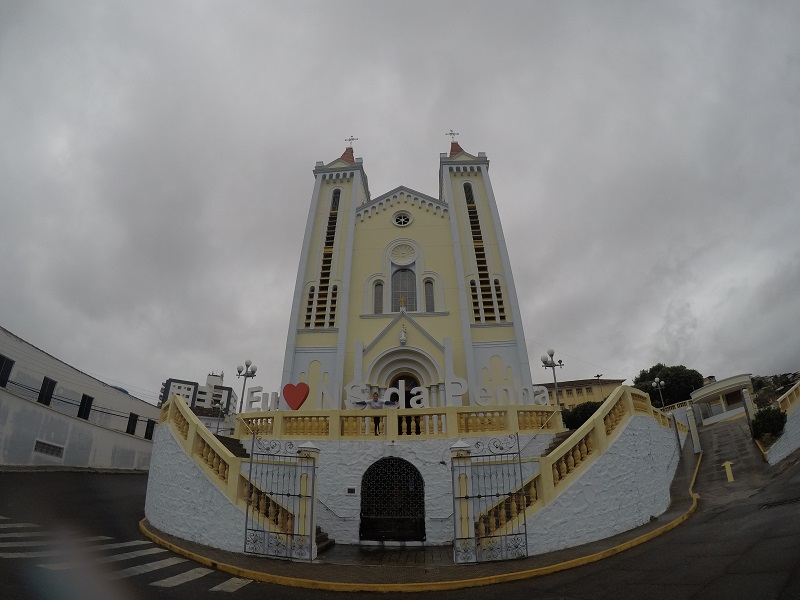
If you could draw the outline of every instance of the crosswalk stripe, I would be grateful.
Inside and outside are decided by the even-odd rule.
[[[64,555],[64,548],[52,550],[22,552],[0,553],[0,558],[37,558]],[[135,540],[127,542],[109,544],[93,545],[82,547],[81,550],[88,552],[98,551],[96,550],[114,549],[127,547],[148,544],[152,542],[145,540]]]
[[[187,561],[187,559],[176,557],[170,558],[134,566],[109,574],[108,578],[114,580],[125,578],[157,570]]]
[[[234,577],[210,589],[209,591],[234,592],[253,581],[249,579],[238,578]]]
[[[0,548],[19,547],[31,547],[49,545],[54,544],[53,540],[41,540],[28,541],[0,542]],[[107,536],[92,536],[94,537],[89,537],[74,539],[70,538],[69,543],[83,543],[113,539]]]
[[[4,516],[0,516],[0,520],[10,520],[10,518]]]
[[[35,524],[29,523],[0,523],[0,529],[24,528],[38,528],[39,526]]]
[[[151,548],[114,555],[90,559],[88,563],[93,565],[113,563],[148,555],[168,551],[163,548]],[[78,563],[74,562],[70,562],[47,564],[40,564],[39,566],[51,570],[64,570],[72,568],[79,564],[83,565],[88,562],[84,560]]]
[[[32,537],[49,536],[53,535],[52,532],[42,531],[18,531],[12,532],[0,533],[0,538],[23,538]]]
[[[204,576],[213,572],[213,570],[199,567],[180,574],[158,581],[152,583],[149,585],[160,587],[173,587]]]

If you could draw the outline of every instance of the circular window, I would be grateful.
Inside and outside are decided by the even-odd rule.
[[[406,243],[399,243],[391,251],[391,258],[393,263],[400,266],[408,265],[414,262],[416,258],[416,254],[414,248],[410,245]]]
[[[403,211],[399,211],[393,215],[393,221],[396,226],[400,227],[404,227],[410,224],[412,220],[410,213]]]

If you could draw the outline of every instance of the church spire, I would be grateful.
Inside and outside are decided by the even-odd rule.
[[[460,145],[454,138],[460,134],[452,130],[454,129],[449,129],[451,130],[445,134],[451,136],[451,146],[449,156],[452,157],[464,152]]]
[[[341,159],[351,163],[355,163],[354,153],[353,146],[353,142],[359,140],[352,135],[345,140],[348,144],[346,148],[344,153],[342,154]]]
[[[457,141],[453,140],[451,143],[450,151],[449,156],[452,157],[464,152],[463,150]]]

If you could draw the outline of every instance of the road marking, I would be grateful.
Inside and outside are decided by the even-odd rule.
[[[735,464],[730,461],[725,461],[727,462],[722,463],[722,465],[725,469],[728,483],[729,482],[733,482],[734,478],[732,473],[731,464]]]
[[[39,566],[51,570],[65,570],[88,563],[93,565],[106,564],[117,562],[148,555],[167,551],[166,549],[157,547],[114,555],[104,557],[94,558],[87,561],[70,562],[49,564],[40,564]]]
[[[35,524],[29,523],[0,523],[0,529],[23,528],[38,528],[39,526]]]
[[[234,577],[210,589],[209,591],[232,592],[236,591],[242,587],[252,582],[252,580],[248,579],[238,578]]]
[[[125,578],[157,570],[187,561],[188,560],[180,557],[173,557],[157,561],[143,564],[131,567],[109,574],[108,579],[115,580]]]
[[[25,538],[30,537],[49,536],[53,535],[52,532],[42,531],[27,531],[23,532],[14,532],[0,533],[0,538]]]
[[[63,547],[55,550],[8,553],[0,553],[0,558],[37,558],[63,555],[68,550]],[[118,543],[86,546],[81,548],[82,551],[91,552],[99,550],[112,549],[148,544],[152,544],[152,542],[145,540],[137,540],[133,541]]]
[[[158,587],[173,587],[199,578],[213,572],[214,570],[200,567],[185,572],[150,584],[150,585]]]
[[[54,544],[53,540],[40,540],[30,541],[0,542],[0,548],[17,547],[31,547],[49,545]],[[89,537],[74,539],[69,539],[69,543],[83,543],[113,539],[107,536],[92,536],[94,537]]]
[[[10,520],[10,518],[4,516],[0,516],[0,520]]]

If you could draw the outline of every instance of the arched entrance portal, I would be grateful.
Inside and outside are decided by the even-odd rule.
[[[399,400],[400,407],[408,409],[412,408],[411,403],[411,398],[415,395],[410,391],[420,385],[418,380],[415,376],[408,373],[402,373],[392,379],[391,387],[400,390],[402,380],[405,393],[404,397]],[[417,435],[421,434],[420,421],[420,417],[400,416],[398,419],[398,431],[400,435],[411,435],[413,431]]]
[[[391,388],[400,389],[400,382],[403,381],[404,383],[405,394],[404,398],[400,398],[400,407],[405,408],[411,408],[410,399],[414,396],[411,392],[412,389],[420,385],[418,378],[408,373],[404,373],[392,379],[390,386]]]
[[[364,540],[387,541],[425,541],[424,481],[419,471],[408,461],[395,457],[387,457],[376,462],[368,468],[362,479],[360,524],[359,539]]]

